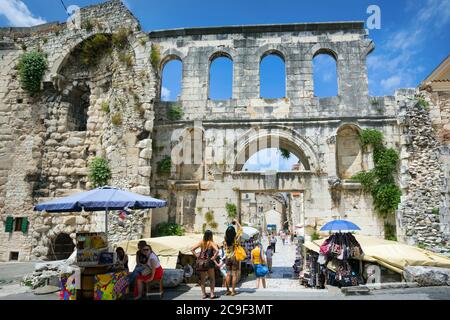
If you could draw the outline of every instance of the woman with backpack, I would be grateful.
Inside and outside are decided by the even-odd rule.
[[[240,245],[240,240],[242,233],[242,228],[237,220],[233,220],[232,224],[227,229],[225,233],[226,266],[227,268],[226,284],[227,290],[226,295],[236,296],[235,287],[236,289],[239,268],[240,262],[242,258],[245,259],[245,256],[241,258],[243,248]],[[230,292],[230,283],[232,279],[232,289]],[[238,227],[236,232],[236,230],[234,226]]]
[[[202,299],[205,299],[209,296],[207,296],[205,287],[206,277],[208,277],[210,282],[210,298],[215,299],[219,297],[214,294],[215,284],[215,261],[217,256],[219,252],[217,245],[213,242],[213,234],[211,230],[206,230],[203,237],[203,240],[190,249],[197,258],[196,265],[196,270],[200,272],[200,282],[202,293]],[[195,252],[199,247],[201,251],[200,251],[199,255]]]

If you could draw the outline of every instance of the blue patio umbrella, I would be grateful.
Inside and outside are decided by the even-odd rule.
[[[100,211],[106,211],[105,224],[106,233],[108,231],[107,224],[109,210],[138,209],[160,208],[166,206],[166,201],[157,199],[151,197],[138,194],[112,187],[107,186],[88,191],[79,193],[69,196],[36,205],[33,211],[59,212],[63,212]]]
[[[320,230],[321,231],[338,231],[347,230],[347,231],[362,230],[357,225],[349,221],[343,220],[334,220],[325,224]]]

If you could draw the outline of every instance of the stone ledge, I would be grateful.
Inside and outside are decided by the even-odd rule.
[[[221,34],[252,33],[295,32],[318,31],[322,32],[326,31],[345,30],[353,30],[364,31],[364,21],[350,21],[348,22],[335,22],[313,23],[272,24],[256,25],[230,26],[205,27],[195,28],[183,28],[168,30],[157,30],[149,33],[149,38],[155,38],[174,37],[196,35]]]

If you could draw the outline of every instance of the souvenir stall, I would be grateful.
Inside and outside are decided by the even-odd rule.
[[[303,268],[303,257],[302,250],[302,246],[304,242],[304,237],[298,236],[294,237],[295,252],[296,252],[293,266],[293,270],[296,276],[299,276],[301,271]]]
[[[127,293],[128,284],[127,277],[128,273],[115,264],[116,257],[114,252],[109,252],[107,239],[105,233],[78,233],[76,237],[76,266],[78,267],[74,273],[61,275],[60,280],[60,300],[81,300],[85,299],[104,300],[117,300],[123,298]]]
[[[303,269],[300,273],[299,279],[302,284],[309,287],[321,288],[325,288],[325,284],[341,287],[352,286],[356,286],[365,282],[362,276],[363,270],[362,258],[364,253],[361,246],[352,233],[342,233],[341,230],[360,230],[359,227],[350,222],[342,220],[335,220],[322,227],[320,231],[329,231],[340,230],[336,233],[331,235],[323,241],[318,252],[304,246],[303,251],[304,262]]]
[[[115,260],[115,254],[110,249],[107,238],[108,230],[108,214],[110,210],[141,209],[159,208],[166,206],[166,201],[161,200],[112,187],[107,186],[88,191],[78,193],[65,197],[36,205],[34,211],[57,213],[90,212],[105,211],[105,233],[77,233],[76,238],[76,246],[77,250],[76,263],[79,269],[71,274],[64,274],[60,280],[61,292],[60,296],[63,300],[94,299],[102,300],[119,299],[126,293],[126,273],[114,266]]]

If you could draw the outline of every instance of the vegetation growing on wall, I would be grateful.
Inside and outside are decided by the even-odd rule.
[[[426,110],[427,111],[429,111],[429,104],[424,98],[419,96],[418,98],[417,96],[417,105],[422,108]]]
[[[125,28],[121,27],[123,28],[119,28],[119,30],[112,35],[112,42],[114,46],[120,49],[124,49],[127,47],[128,43],[128,37],[132,31],[129,29]]]
[[[111,121],[113,125],[118,126],[122,124],[122,117],[120,112],[115,113],[112,117],[111,120]]]
[[[94,187],[95,188],[107,185],[112,176],[108,161],[102,158],[98,157],[96,157],[90,162],[89,167],[89,179],[92,183]]]
[[[150,61],[155,71],[158,72],[159,65],[161,60],[160,49],[159,45],[155,44],[152,44],[151,49],[150,57]]]
[[[108,101],[103,101],[101,105],[101,108],[103,112],[108,113],[110,112],[110,109]]]
[[[171,157],[169,156],[165,156],[163,159],[157,162],[157,173],[161,175],[163,175],[170,174],[171,170]]]
[[[183,111],[180,105],[171,105],[168,110],[168,116],[169,120],[174,121],[176,121],[181,119],[183,115]]]
[[[181,225],[174,223],[165,222],[158,224],[156,227],[157,237],[170,236],[183,236],[185,231]]]
[[[384,227],[385,239],[388,240],[397,241],[396,230],[396,226],[389,223],[385,223]]]
[[[218,225],[218,224],[215,220],[214,215],[214,211],[210,210],[207,213],[206,211],[204,218],[205,218],[205,222],[202,227],[202,231],[204,232],[207,230],[208,226],[212,229],[217,229]]]
[[[236,219],[237,217],[237,209],[236,205],[231,203],[227,203],[226,206],[226,210],[230,219]]]
[[[118,56],[120,61],[125,64],[127,68],[131,68],[133,65],[133,59],[131,54],[129,53],[119,53],[119,55]]]
[[[87,31],[87,32],[91,32],[93,30],[94,26],[93,21],[92,23],[91,19],[87,19],[83,21],[81,27]]]
[[[103,34],[96,34],[96,35],[84,41],[81,47],[81,61],[84,65],[91,66],[95,66],[100,58],[101,57],[106,54],[111,54],[112,52],[111,39],[107,36]]]
[[[38,51],[32,51],[23,54],[19,60],[18,69],[21,84],[23,89],[25,90],[32,96],[40,91],[41,82],[47,67],[47,61],[43,53]]]
[[[384,137],[381,131],[371,129],[364,129],[360,135],[361,146],[365,148],[369,145],[373,146],[375,168],[367,172],[361,172],[352,177],[352,180],[360,182],[362,184],[364,191],[371,193],[375,209],[382,218],[386,218],[394,214],[400,202],[401,192],[400,188],[395,183],[394,174],[397,170],[397,164],[399,160],[399,156],[397,151],[391,148],[386,148],[383,143]]]

